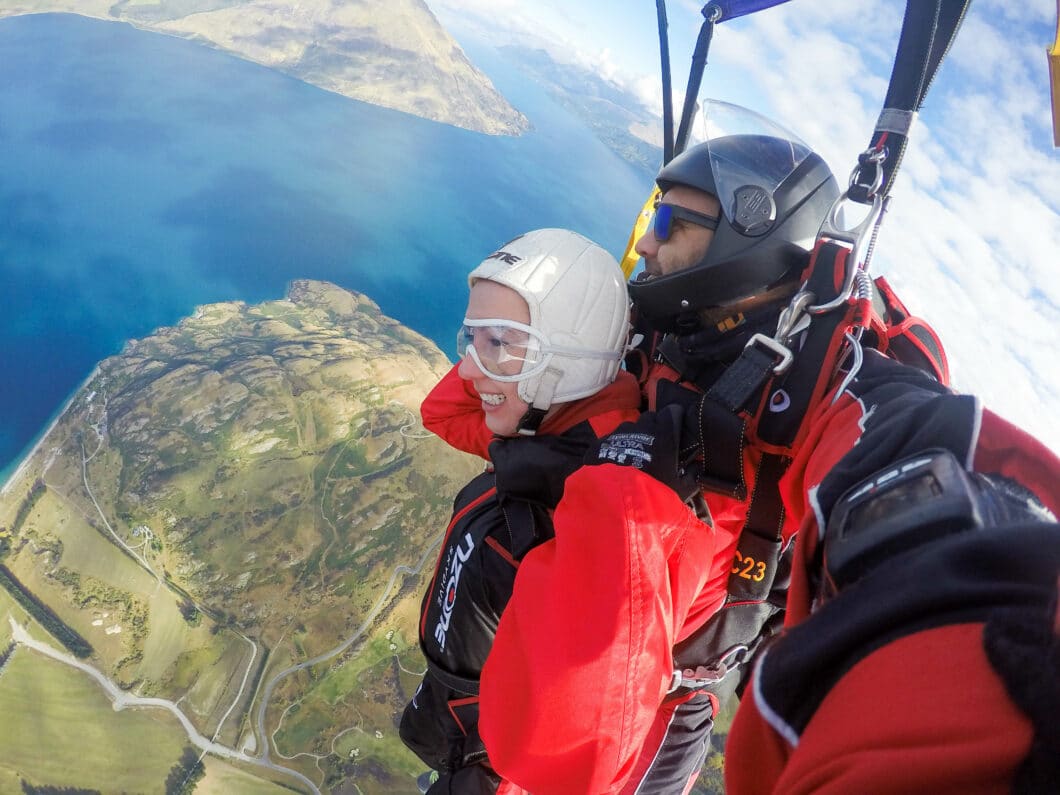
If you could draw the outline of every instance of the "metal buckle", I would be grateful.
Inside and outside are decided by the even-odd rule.
[[[761,333],[757,333],[748,340],[745,349],[756,345],[760,345],[780,357],[780,361],[772,368],[772,372],[776,375],[781,375],[788,369],[794,360],[794,356],[790,349],[777,340]]]
[[[795,334],[801,332],[809,323],[809,319],[805,312],[815,299],[815,295],[802,288],[792,299],[788,305],[780,314],[774,339],[779,340],[787,344]]]
[[[736,667],[742,664],[749,649],[745,644],[736,644],[724,652],[715,663],[708,666],[696,666],[704,669],[706,675],[686,677],[681,669],[675,669],[672,674],[667,694],[671,693],[682,687],[686,687],[690,689],[699,689],[721,681]]]

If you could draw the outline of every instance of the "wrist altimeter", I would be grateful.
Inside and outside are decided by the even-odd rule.
[[[826,526],[823,549],[825,579],[824,586],[834,592],[858,580],[882,562],[955,533],[983,527],[979,487],[950,451],[942,449],[930,449],[901,460],[855,485],[840,497],[832,511]]]

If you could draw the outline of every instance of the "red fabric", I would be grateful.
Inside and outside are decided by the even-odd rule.
[[[479,397],[469,382],[460,378],[457,372],[458,363],[445,375],[426,397],[421,405],[421,416],[424,427],[442,438],[453,448],[488,459],[488,446],[493,438],[492,432],[486,427]]]
[[[1022,484],[1031,490],[1056,516],[1060,516],[1060,459],[1038,440],[984,408],[979,439],[975,454],[974,467],[975,471],[1001,474]]]
[[[917,633],[886,646],[858,663],[828,694],[794,748],[775,734],[761,713],[749,687],[734,722],[726,746],[726,792],[732,795],[801,794],[844,795],[869,792],[879,795],[920,792],[936,795],[990,795],[1010,792],[1013,773],[1027,755],[1033,730],[1025,717],[1012,703],[983,653],[981,624],[959,624]]]
[[[441,437],[453,448],[488,459],[488,447],[495,437],[485,424],[479,396],[470,383],[457,374],[457,363],[428,394],[421,405],[421,415],[424,427]],[[631,374],[621,370],[615,381],[590,398],[556,405],[537,432],[541,435],[559,434],[585,420],[589,420],[598,436],[608,433],[621,422],[635,419],[640,401],[639,387]]]
[[[617,793],[633,771],[669,683],[672,670],[672,646],[685,623],[688,607],[704,586],[704,574],[714,553],[712,534],[672,492],[637,470],[609,464],[582,468],[567,479],[564,497],[554,515],[556,537],[526,555],[481,677],[480,732],[495,770],[538,795]]]
[[[965,794],[1009,792],[1013,772],[1028,753],[1031,725],[1012,703],[983,654],[981,624],[963,624],[921,632],[886,645],[856,665],[829,693],[795,746],[784,739],[760,711],[759,694],[747,689],[726,746],[726,792],[735,795],[872,792],[877,794],[919,792]],[[833,406],[826,401],[811,418],[808,435],[781,484],[787,510],[801,516],[785,621],[789,627],[809,617],[813,598],[808,579],[820,535],[812,493],[831,469],[858,442],[866,418],[882,408],[842,395]],[[1038,441],[986,410],[981,413],[972,464],[974,471],[1004,475],[1025,485],[1055,512],[1059,504],[1060,460]]]

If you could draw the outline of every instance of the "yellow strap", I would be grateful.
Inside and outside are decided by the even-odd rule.
[[[1054,146],[1060,147],[1060,0],[1057,0],[1057,31],[1055,40],[1051,49],[1047,50],[1050,75],[1052,113],[1054,137]]]
[[[626,278],[629,279],[640,258],[634,249],[637,242],[646,231],[654,210],[654,204],[661,191],[656,186],[642,208],[635,222],[620,264]]]

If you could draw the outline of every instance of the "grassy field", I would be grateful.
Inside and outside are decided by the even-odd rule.
[[[15,600],[4,590],[0,588],[0,649],[5,648],[12,637],[12,633],[8,619],[8,615],[14,617],[16,621],[25,622],[27,614],[25,610],[15,602]]]
[[[226,761],[207,756],[204,760],[206,775],[196,786],[194,795],[283,795],[298,791],[285,784],[267,780]]]
[[[20,646],[10,660],[0,679],[0,712],[5,718],[0,724],[0,769],[21,776],[36,786],[79,787],[111,792],[163,793],[166,776],[188,741],[179,723],[169,713],[158,710],[127,710],[116,714],[98,684],[80,672]]]
[[[176,699],[186,695],[189,715],[206,734],[214,729],[206,716],[221,716],[238,689],[249,655],[249,646],[229,631],[214,634],[211,620],[204,618],[196,628],[189,625],[179,611],[180,598],[85,521],[50,490],[36,507],[27,524],[42,539],[53,537],[47,528],[62,527],[59,559],[43,562],[38,555],[20,554],[11,564],[20,578],[55,610],[61,619],[91,642],[108,669],[133,652],[142,650],[142,659],[121,668],[122,680],[139,682],[145,694]],[[129,613],[123,605],[98,602],[79,608],[69,600],[70,591],[55,584],[46,574],[55,564],[79,573],[83,594],[113,592],[127,596],[147,614],[145,639],[133,641],[128,623]],[[210,659],[212,663],[189,677],[179,670],[189,651]],[[121,633],[107,634],[107,628],[122,626]]]
[[[101,689],[87,675],[20,647],[0,677],[0,712],[5,718],[0,724],[0,793],[20,792],[22,779],[36,786],[75,787],[107,792],[164,793],[166,778],[184,748],[190,744],[181,726],[167,711],[148,709],[129,709],[115,713]],[[207,774],[194,790],[200,795],[267,795],[293,792],[289,785],[271,781],[233,763],[208,756],[204,761]],[[0,596],[0,610],[5,616],[10,603]]]

